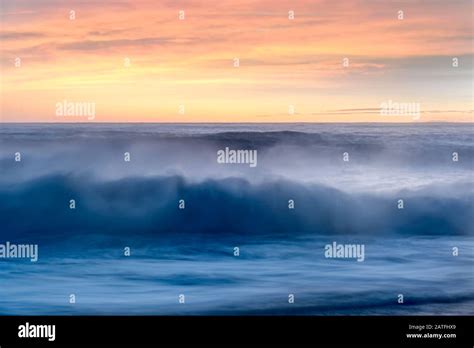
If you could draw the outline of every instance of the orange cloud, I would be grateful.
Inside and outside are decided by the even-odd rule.
[[[214,122],[245,122],[406,121],[401,119],[383,119],[375,112],[339,113],[340,109],[376,109],[386,99],[420,103],[426,109],[422,120],[472,121],[472,5],[470,1],[456,1],[449,4],[435,1],[422,3],[365,1],[249,1],[130,1],[92,2],[32,1],[21,0],[2,5],[1,52],[1,115],[3,121],[40,121],[57,122],[70,121],[54,115],[54,105],[63,100],[90,101],[97,105],[97,121]],[[459,66],[453,67],[453,58],[457,58]],[[290,105],[298,111],[287,113]],[[180,11],[184,11],[184,20],[179,19]],[[289,11],[293,11],[294,19],[289,19]],[[403,11],[403,20],[399,19],[399,11]],[[184,114],[178,110],[185,104]]]

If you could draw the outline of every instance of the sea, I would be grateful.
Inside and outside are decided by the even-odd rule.
[[[473,175],[474,153],[472,124],[433,123],[399,124],[152,124],[143,123],[23,124],[4,123],[0,125],[0,246],[12,243],[38,246],[38,259],[0,257],[0,315],[410,315],[474,315],[474,280]],[[217,153],[224,149],[256,151],[256,167],[245,163],[219,163]],[[363,261],[346,254],[329,258],[327,248],[333,245],[363,246]]]

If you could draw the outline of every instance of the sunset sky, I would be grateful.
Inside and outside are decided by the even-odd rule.
[[[65,101],[95,103],[96,116],[92,122],[415,122],[411,116],[380,116],[380,104],[389,101],[401,103],[419,103],[421,111],[420,121],[472,121],[473,97],[473,22],[471,0],[389,1],[366,0],[354,1],[210,0],[114,1],[1,0],[0,57],[1,76],[0,107],[2,122],[88,122],[85,116],[56,116],[56,104]],[[453,58],[458,58],[459,67],[453,67]],[[348,58],[349,66],[343,67],[343,58]],[[294,20],[289,19],[289,11],[294,11]],[[180,11],[184,11],[184,20],[179,19]],[[234,66],[235,58],[239,59],[239,67]],[[73,10],[76,19],[70,19]]]

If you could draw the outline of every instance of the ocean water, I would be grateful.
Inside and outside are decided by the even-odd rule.
[[[419,124],[412,125],[382,124],[205,124],[194,125],[162,124],[0,124],[0,243],[38,244],[39,260],[0,258],[0,315],[32,314],[207,315],[363,315],[474,314],[473,166],[474,162],[473,127],[468,124]],[[257,165],[216,163],[218,149],[257,149]],[[364,260],[325,257],[325,246],[334,243],[364,245]],[[69,199],[76,199],[76,209],[69,209]],[[131,247],[131,256],[124,256],[124,247]],[[76,295],[76,304],[69,303],[70,294]],[[130,152],[130,162],[124,161],[124,152]],[[180,293],[185,295],[185,303],[178,303]],[[288,200],[294,200],[294,209],[288,209]],[[398,295],[403,293],[404,303],[398,303]],[[21,161],[15,161],[15,153],[21,153]],[[239,247],[240,255],[234,256],[234,247]],[[177,207],[182,198],[186,209]],[[294,303],[289,303],[289,294],[294,295]],[[397,209],[401,198],[405,207]],[[453,162],[454,151],[459,159]]]

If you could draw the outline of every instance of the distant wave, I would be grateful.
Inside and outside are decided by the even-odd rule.
[[[466,125],[418,125],[414,126],[392,125],[279,125],[132,125],[57,125],[3,125],[0,129],[0,184],[26,183],[32,180],[53,175],[66,176],[70,173],[110,181],[135,177],[181,176],[188,181],[201,182],[209,179],[242,178],[255,184],[283,179],[293,182],[312,183],[335,188],[349,193],[357,191],[361,192],[396,191],[443,185],[473,183],[474,149],[472,142],[473,128]],[[223,166],[216,163],[216,152],[226,147],[237,149],[254,149],[258,151],[258,166],[254,168],[233,165]],[[21,163],[13,163],[13,153],[22,152],[23,159]],[[123,152],[131,152],[132,161],[128,165],[123,162]],[[350,163],[343,162],[341,158],[346,151],[350,157]],[[459,162],[452,161],[453,151],[459,155]]]

